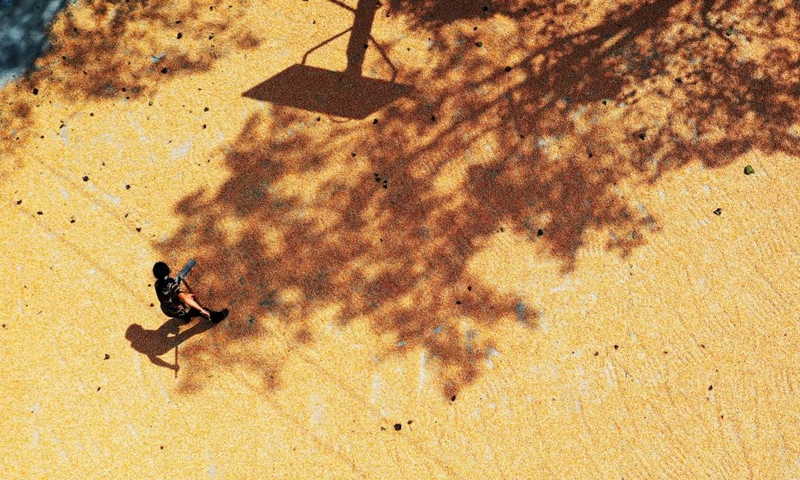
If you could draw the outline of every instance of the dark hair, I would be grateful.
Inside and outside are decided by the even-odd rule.
[[[153,267],[153,273],[154,277],[158,279],[162,279],[169,276],[171,269],[166,263],[162,262],[156,262]]]

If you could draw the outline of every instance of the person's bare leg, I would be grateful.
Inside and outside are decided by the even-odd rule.
[[[178,295],[179,299],[187,305],[196,309],[202,314],[205,318],[210,319],[210,312],[202,306],[197,302],[194,295],[183,292]]]

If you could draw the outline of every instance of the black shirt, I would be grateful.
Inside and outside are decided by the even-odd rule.
[[[168,277],[165,279],[160,279],[156,281],[155,288],[162,312],[166,315],[172,317],[179,317],[184,315],[189,312],[190,308],[181,301],[178,296],[182,291],[179,283],[173,278]]]

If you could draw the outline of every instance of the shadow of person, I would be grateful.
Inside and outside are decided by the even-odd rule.
[[[177,361],[177,357],[174,365],[166,362],[159,357],[173,349],[193,336],[204,332],[212,328],[217,324],[207,321],[201,321],[190,328],[181,332],[179,327],[185,322],[181,319],[171,318],[155,330],[148,330],[137,324],[130,325],[126,330],[125,337],[130,342],[133,349],[147,356],[150,361],[155,365],[177,371],[179,367]]]

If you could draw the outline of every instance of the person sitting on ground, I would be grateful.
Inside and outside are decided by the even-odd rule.
[[[165,262],[157,262],[153,268],[153,274],[156,279],[155,288],[162,312],[167,316],[180,319],[187,323],[194,317],[201,316],[215,323],[217,323],[226,317],[228,313],[227,308],[217,312],[210,311],[198,303],[196,296],[192,293],[183,292],[179,282],[169,276],[171,271],[170,267]]]

